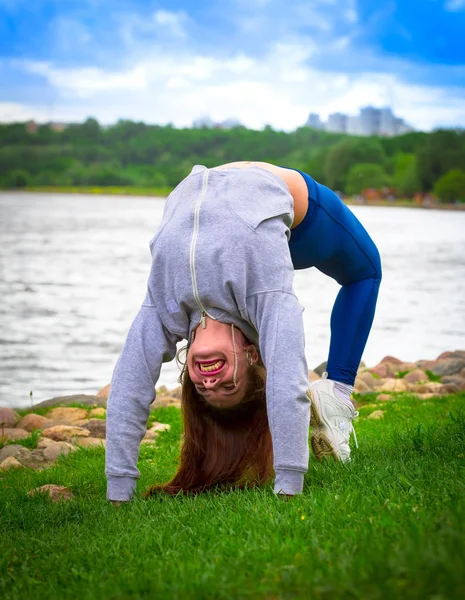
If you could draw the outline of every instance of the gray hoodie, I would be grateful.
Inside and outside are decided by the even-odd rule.
[[[309,387],[308,373],[304,349],[303,310],[293,290],[294,271],[288,245],[293,215],[293,200],[285,183],[281,178],[260,167],[215,169],[196,166],[168,197],[161,224],[150,244],[152,263],[145,299],[132,325],[113,374],[107,412],[106,473],[108,482],[107,499],[129,501],[140,473],[137,466],[140,443],[145,433],[150,407],[155,395],[154,387],[158,380],[162,363],[175,358],[177,341],[189,339],[204,315],[238,327],[251,342],[257,345],[267,370],[267,411],[273,446],[276,493],[296,494],[302,491],[304,473],[308,470],[310,403],[306,393]]]

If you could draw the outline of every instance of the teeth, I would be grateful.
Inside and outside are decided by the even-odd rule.
[[[200,366],[200,370],[204,372],[208,372],[213,371],[219,369],[222,365],[223,361],[220,360],[211,365],[206,366],[201,364],[198,366]]]

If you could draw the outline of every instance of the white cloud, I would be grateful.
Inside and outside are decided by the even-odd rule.
[[[154,22],[159,29],[163,30],[163,32],[173,36],[176,38],[184,39],[187,35],[185,27],[188,21],[187,15],[184,11],[174,12],[161,9],[154,13],[153,18]]]
[[[65,97],[75,95],[82,98],[92,98],[101,93],[112,92],[116,90],[143,90],[148,86],[144,67],[139,65],[128,71],[114,72],[106,72],[102,69],[94,67],[77,68],[73,69],[55,68],[47,62],[23,61],[16,63],[22,65],[25,71],[33,74],[42,76]]]
[[[465,0],[447,0],[445,4],[445,9],[448,11],[453,12],[457,12],[463,10],[465,10]]]
[[[291,130],[305,122],[309,112],[318,112],[324,117],[335,111],[357,114],[360,107],[368,104],[391,106],[397,114],[421,130],[438,125],[453,126],[465,122],[465,105],[459,89],[449,89],[406,82],[389,73],[330,73],[313,67],[309,64],[316,49],[304,39],[290,43],[277,43],[261,59],[242,53],[226,58],[183,52],[169,54],[164,47],[154,48],[151,55],[124,70],[111,72],[94,67],[71,69],[60,69],[48,63],[24,61],[16,64],[24,70],[44,77],[55,91],[53,119],[78,122],[91,114],[104,123],[111,123],[122,117],[154,123],[172,123],[178,126],[189,126],[195,118],[208,114],[216,122],[233,116],[249,127],[260,128],[268,124],[280,129]],[[0,105],[0,120],[49,119],[43,106],[29,105]]]

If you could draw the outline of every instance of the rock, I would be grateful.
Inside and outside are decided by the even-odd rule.
[[[29,437],[30,433],[22,429],[14,428],[16,429],[8,428],[0,428],[0,440],[2,437],[7,440],[18,440],[25,439]]]
[[[105,447],[106,445],[106,440],[101,438],[91,437],[87,437],[89,438],[79,438],[76,440],[76,444],[80,447],[102,446]]]
[[[457,393],[460,389],[460,387],[454,383],[446,383],[448,384],[443,384],[441,388],[440,389],[440,393],[443,394],[452,394]]]
[[[3,423],[3,427],[8,428],[13,428],[20,419],[20,415],[10,408],[6,407],[0,407],[0,428]]]
[[[358,375],[356,379],[356,384],[358,380],[362,380],[368,387],[368,388],[372,389],[376,387],[379,381],[380,380],[376,379],[370,371],[364,371]]]
[[[376,410],[369,415],[368,415],[367,419],[372,419],[376,420],[381,419],[384,417],[384,411],[382,410]]]
[[[101,419],[90,419],[83,427],[89,431],[92,437],[101,438],[106,438],[106,421]]]
[[[143,440],[154,440],[157,436],[159,432],[167,430],[170,430],[171,426],[169,424],[165,424],[156,422],[154,422],[151,427],[151,428],[147,430]]]
[[[395,378],[396,371],[394,367],[389,363],[380,363],[371,369],[370,368],[371,373],[377,374],[379,378]]]
[[[30,432],[34,431],[36,429],[40,429],[50,423],[51,423],[50,419],[33,413],[30,413],[23,416],[17,425],[17,428],[20,428]]]
[[[43,451],[43,455],[45,459],[52,462],[56,460],[58,456],[62,455],[66,455],[75,449],[71,444],[64,442],[55,442],[54,444],[46,447]]]
[[[427,394],[434,393],[441,393],[442,388],[443,384],[439,382],[429,382],[425,384],[416,385],[414,391],[418,393],[429,393]]]
[[[90,432],[86,429],[80,427],[70,426],[66,426],[62,425],[48,428],[43,430],[43,435],[56,441],[64,441],[69,440],[75,437],[88,437]]]
[[[173,390],[170,391],[169,395],[173,398],[179,400],[181,400],[182,396],[182,386],[179,386]]]
[[[152,409],[169,406],[175,406],[179,408],[181,405],[181,400],[170,396],[157,396],[150,406],[151,410]]]
[[[97,393],[97,397],[102,399],[107,400],[110,392],[110,384],[107,384],[107,385],[100,389]]]
[[[170,392],[169,391],[165,385],[161,385],[156,391],[157,394],[162,395],[166,395]]]
[[[41,402],[35,405],[34,408],[40,407],[65,406],[77,403],[89,406],[95,406],[106,407],[106,400],[107,399],[93,395],[76,394],[78,395],[73,395],[61,397],[55,397]]]
[[[387,391],[404,392],[409,390],[409,383],[400,378],[387,378],[383,380],[379,380],[381,385],[377,388],[381,391]]]
[[[428,377],[424,371],[420,369],[415,369],[415,370],[407,374],[403,379],[403,380],[408,382],[409,383],[427,382],[428,381]]]
[[[452,351],[444,352],[436,359],[438,360],[442,360],[446,358],[461,358],[465,359],[465,350],[455,350],[457,351]]]
[[[429,400],[427,399],[442,397],[442,395],[438,393],[413,393],[412,396],[418,399],[423,400]]]
[[[391,356],[387,355],[389,356],[385,356],[380,362],[380,364],[383,364],[388,363],[392,365],[398,365],[403,364],[403,361],[395,357]]]
[[[68,421],[72,423],[87,418],[87,410],[81,408],[69,407],[59,407],[51,410],[47,415],[48,418],[52,420],[64,421]]]
[[[450,358],[444,360],[438,361],[437,364],[430,369],[433,374],[441,376],[448,375],[453,375],[459,373],[465,366],[465,358]]]
[[[157,431],[155,432],[167,431],[171,429],[171,426],[168,424],[161,423],[157,422],[155,422],[152,424],[152,428],[151,426],[150,431]]]
[[[310,383],[318,380],[321,379],[320,375],[319,375],[315,372],[311,370],[310,370],[308,374]]]
[[[376,399],[378,401],[383,401],[381,402],[387,401],[391,401],[395,400],[395,396],[394,396],[387,394],[379,394]]]
[[[465,384],[465,377],[463,377],[459,374],[457,375],[453,375],[443,376],[441,379],[443,384],[449,384],[451,383],[456,385],[460,389],[461,385]]]
[[[31,452],[31,462],[42,463],[44,462],[45,458],[42,450],[38,448]]]
[[[410,372],[416,369],[417,369],[417,364],[413,362],[405,362],[395,365],[395,368],[396,374],[402,372]]]
[[[40,430],[44,430],[44,429],[56,426],[66,425],[67,426],[71,426],[76,425],[70,421],[60,420],[55,420],[49,419],[47,423],[45,423],[39,427]]]
[[[45,437],[41,437],[38,442],[37,447],[39,449],[43,449],[50,445],[52,445],[55,443],[52,439]]]
[[[356,378],[354,385],[354,392],[357,393],[371,391],[372,387],[371,389],[362,379],[358,378]]]
[[[31,454],[30,450],[21,445],[8,445],[0,450],[0,463],[4,461],[7,458],[12,457],[16,459],[21,463],[30,459]]]
[[[101,407],[97,408],[95,408],[90,411],[89,414],[90,418],[106,417],[106,409]]]
[[[15,458],[11,456],[3,460],[0,464],[0,470],[3,471],[7,471],[13,468],[16,469],[21,467],[22,466],[20,462]]]
[[[312,370],[316,373],[321,377],[326,370],[327,366],[327,361],[326,361],[322,363]]]
[[[53,502],[66,501],[71,499],[75,496],[67,487],[50,484],[46,484],[38,488],[36,488],[27,492],[27,496],[33,496],[37,494],[44,494],[49,496]]]

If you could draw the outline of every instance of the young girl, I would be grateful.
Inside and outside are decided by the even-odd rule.
[[[333,192],[303,172],[259,162],[239,162],[212,168],[197,165],[167,198],[162,222],[150,245],[153,260],[145,299],[133,323],[113,374],[107,412],[106,472],[108,483],[107,499],[116,502],[130,500],[140,474],[136,465],[162,363],[175,358],[177,341],[188,340],[186,360],[182,375],[182,405],[184,429],[180,464],[174,478],[167,484],[150,488],[146,495],[162,491],[195,493],[216,485],[228,488],[265,483],[275,474],[274,493],[292,496],[302,492],[304,475],[308,468],[310,410],[312,415],[312,448],[318,459],[328,454],[339,460],[350,460],[349,440],[355,411],[350,399],[357,370],[372,323],[381,276],[379,252],[361,224]],[[332,310],[330,353],[324,378],[310,386],[304,348],[302,308],[293,290],[294,270],[313,266],[334,279],[342,286]]]

